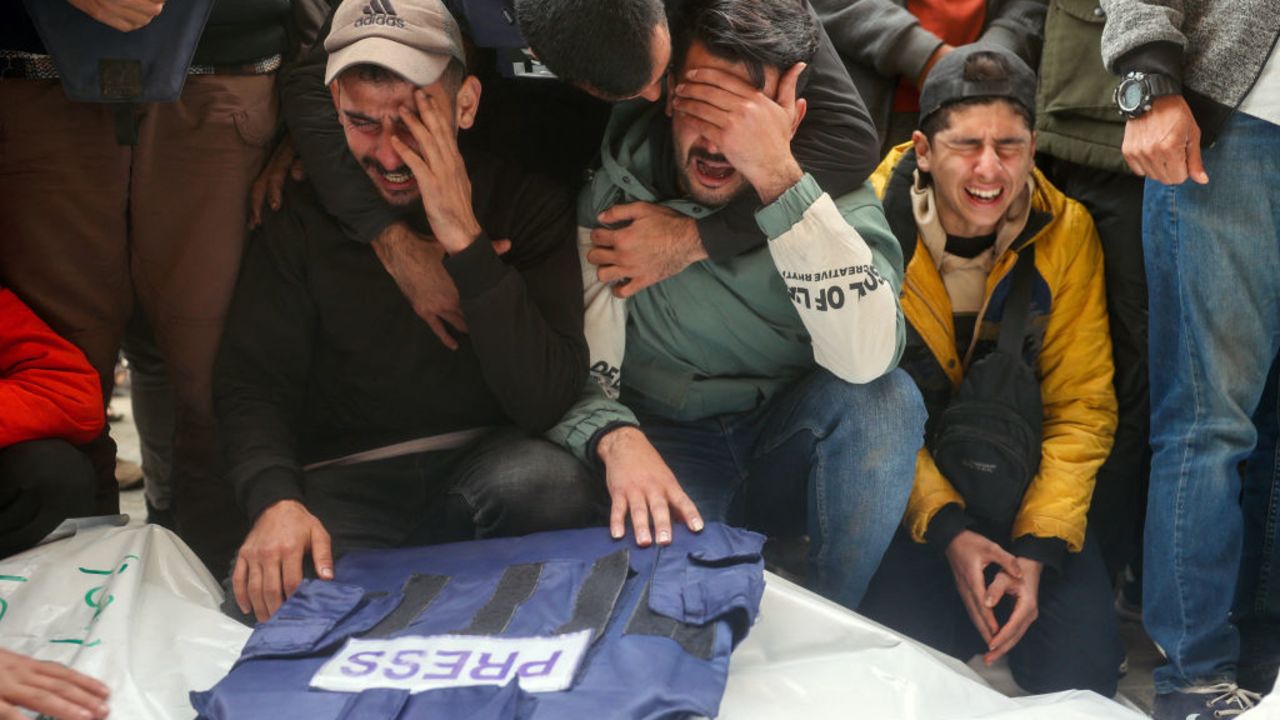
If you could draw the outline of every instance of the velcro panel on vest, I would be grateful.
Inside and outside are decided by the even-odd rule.
[[[385,638],[403,629],[424,611],[440,593],[450,580],[447,576],[435,575],[413,574],[404,582],[398,603],[393,611],[382,619],[363,636],[371,638]]]
[[[334,720],[396,720],[409,700],[410,694],[407,690],[378,689],[370,689],[356,694],[340,716]]]
[[[459,633],[463,635],[496,635],[505,631],[517,609],[531,597],[538,584],[544,566],[539,563],[511,565],[504,572],[491,598],[475,615],[470,625]]]
[[[588,629],[592,630],[591,642],[595,642],[603,632],[613,612],[626,581],[631,573],[629,553],[625,548],[595,560],[591,572],[579,590],[575,599],[573,617],[556,630],[554,634],[567,634]]]

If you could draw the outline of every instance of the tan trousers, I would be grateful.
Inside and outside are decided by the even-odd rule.
[[[102,378],[104,397],[109,397],[117,351],[136,296],[151,321],[177,397],[173,482],[179,532],[218,575],[243,536],[243,521],[216,467],[211,394],[212,367],[246,236],[248,190],[266,160],[278,113],[275,76],[214,76],[190,76],[178,102],[138,106],[138,145],[121,147],[116,140],[114,106],[69,102],[58,81],[0,80],[0,282],[11,288],[57,331],[81,348]],[[114,445],[105,434],[90,450],[99,469],[98,511],[115,512],[119,504],[113,477]]]

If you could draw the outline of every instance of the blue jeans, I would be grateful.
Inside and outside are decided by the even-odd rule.
[[[870,383],[857,386],[840,380],[827,371],[819,368],[754,411],[717,416],[694,422],[678,422],[643,416],[642,427],[706,520],[749,526],[767,533],[807,533],[810,539],[808,580],[819,593],[853,610],[858,605],[903,516],[914,475],[915,455],[922,443],[925,411],[916,385],[904,371],[896,370]]]
[[[1150,374],[1153,458],[1146,530],[1144,593],[1144,618],[1148,632],[1168,656],[1168,663],[1154,672],[1157,693],[1234,678],[1241,639],[1229,619],[1240,570],[1243,546],[1242,478],[1237,466],[1254,454],[1259,435],[1253,420],[1280,342],[1280,127],[1236,112],[1214,146],[1203,153],[1210,182],[1206,187],[1189,182],[1173,188],[1148,180],[1144,202],[1144,245],[1150,297]],[[1246,494],[1246,503],[1266,494],[1274,500],[1277,479],[1272,432],[1271,468],[1248,473],[1255,489]],[[1277,526],[1273,521],[1262,543],[1274,552]]]

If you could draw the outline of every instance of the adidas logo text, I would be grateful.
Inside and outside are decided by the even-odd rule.
[[[363,9],[363,15],[354,23],[356,28],[371,26],[381,26],[401,28],[405,28],[405,21],[398,16],[390,0],[371,0]]]

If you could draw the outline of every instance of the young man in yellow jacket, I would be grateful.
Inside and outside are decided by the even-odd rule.
[[[872,179],[907,259],[902,304],[909,327],[902,365],[916,380],[929,410],[926,446],[918,453],[914,485],[901,531],[888,552],[860,610],[866,615],[964,660],[982,652],[987,664],[1008,653],[1015,680],[1032,693],[1081,688],[1113,695],[1122,657],[1108,578],[1096,544],[1086,539],[1086,519],[1097,471],[1111,447],[1116,420],[1101,249],[1091,218],[1082,206],[1059,193],[1034,167],[1034,73],[1011,52],[979,46],[956,51],[937,63],[922,91],[921,126],[911,141],[890,153]],[[1002,320],[1015,325],[1019,302],[1026,311],[1022,337],[1010,334],[1013,363],[1025,362],[1034,416],[1026,445],[1034,461],[1026,463],[1025,482],[1005,490],[1006,518],[980,511],[976,497],[1011,479],[997,476],[964,485],[938,468],[943,416],[976,363],[996,351]],[[1024,254],[1029,262],[1022,299],[1013,299],[1015,268]],[[997,418],[986,424],[981,416],[976,426],[1002,445]],[[1013,391],[1013,378],[995,377],[996,396]],[[956,475],[974,476],[958,465],[946,466]]]

